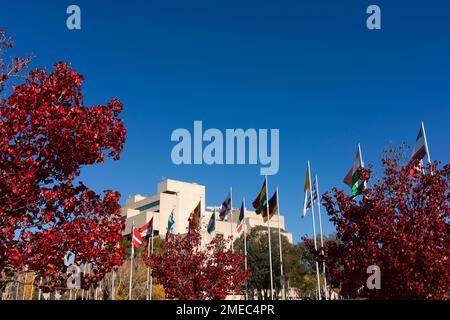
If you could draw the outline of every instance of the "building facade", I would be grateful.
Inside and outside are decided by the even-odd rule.
[[[202,185],[168,179],[162,181],[158,184],[156,194],[149,196],[135,195],[128,198],[124,207],[122,207],[122,214],[126,219],[124,235],[130,234],[133,223],[137,227],[141,227],[147,222],[154,218],[154,232],[161,237],[165,237],[168,230],[168,218],[173,211],[174,222],[174,234],[183,234],[187,232],[189,223],[188,220],[189,215],[201,201],[201,231],[203,243],[207,243],[219,234],[225,238],[232,236],[236,238],[240,235],[237,231],[237,225],[241,203],[234,203],[237,208],[233,208],[233,215],[228,214],[225,220],[221,221],[218,216],[220,206],[206,206],[206,187]],[[241,232],[245,229],[248,234],[255,226],[267,226],[261,216],[250,210],[246,210],[244,223],[245,227]],[[292,234],[285,230],[285,220],[283,215],[273,217],[270,221],[272,227],[278,229],[278,225],[282,233],[292,243],[293,239]],[[216,215],[215,232],[208,234],[207,229],[207,225],[215,209]]]

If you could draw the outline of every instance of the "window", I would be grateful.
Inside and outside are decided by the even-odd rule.
[[[152,208],[156,207],[160,205],[160,201],[158,200],[159,201],[152,202],[143,206],[136,208],[136,210],[143,211],[145,211]]]

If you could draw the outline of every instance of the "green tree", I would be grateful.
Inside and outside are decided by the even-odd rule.
[[[285,276],[286,290],[288,298],[302,298],[314,296],[315,285],[314,278],[314,261],[306,246],[302,243],[295,245],[289,242],[287,238],[283,234],[281,238],[283,261],[283,267]],[[249,293],[249,298],[266,299],[270,299],[270,272],[268,242],[268,235],[266,227],[254,227],[247,236],[247,251],[248,267],[250,271],[247,286]],[[274,227],[271,231],[272,258],[275,298],[281,298],[281,290],[279,244],[278,229]],[[244,239],[242,235],[235,240],[234,246],[236,253],[244,255]]]

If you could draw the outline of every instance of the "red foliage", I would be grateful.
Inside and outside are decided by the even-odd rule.
[[[446,299],[450,290],[450,241],[449,234],[450,166],[446,165],[440,170],[437,162],[424,168],[416,162],[413,166],[400,166],[397,149],[390,149],[383,158],[384,176],[381,180],[369,183],[369,187],[358,201],[353,199],[344,192],[334,189],[323,196],[324,205],[337,229],[338,242],[328,243],[326,247],[327,263],[336,286],[340,286],[344,295],[352,298],[359,296],[377,299]],[[381,290],[367,290],[366,285],[367,277],[366,268],[371,265],[378,265],[381,270]],[[370,180],[370,171],[364,170],[364,176]]]
[[[177,298],[183,300],[200,300],[207,299],[222,300],[233,291],[239,292],[240,287],[247,279],[248,271],[244,270],[244,258],[237,254],[233,253],[225,248],[227,241],[214,239],[202,249],[199,228],[196,222],[191,222],[190,232],[185,235],[171,235],[162,246],[163,253],[155,253],[146,258],[146,262],[152,269],[152,275],[164,286],[166,297],[172,299]]]
[[[69,250],[75,254],[77,264],[92,263],[92,273],[84,278],[81,284],[85,287],[98,281],[115,266],[122,264],[123,248],[115,247],[120,239],[123,222],[120,214],[119,193],[108,190],[102,195],[97,194],[82,183],[72,182],[80,173],[81,166],[102,163],[105,155],[118,160],[125,140],[125,128],[118,116],[122,109],[121,101],[113,99],[106,106],[84,107],[81,89],[83,78],[66,63],[55,63],[55,70],[50,73],[40,69],[22,75],[22,69],[27,66],[29,59],[13,59],[11,64],[7,65],[2,61],[0,52],[0,97],[10,91],[8,99],[0,99],[0,282],[3,274],[26,269],[43,278],[48,290],[57,287],[65,288],[66,270],[63,258]],[[0,30],[0,46],[4,49],[12,46]],[[17,86],[11,83],[23,76],[26,80]]]

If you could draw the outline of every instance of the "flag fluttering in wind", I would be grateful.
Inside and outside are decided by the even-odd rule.
[[[310,209],[316,202],[318,199],[317,187],[315,186],[317,185],[316,180],[315,180],[311,188],[312,188],[312,196],[308,191],[308,199],[306,203],[306,211]]]
[[[422,122],[420,130],[416,140],[412,155],[410,162],[411,163],[417,160],[421,160],[427,155],[428,157],[428,161],[430,161],[428,146],[423,122]]]
[[[174,234],[174,226],[175,222],[174,217],[174,211],[173,209],[170,215],[169,214],[168,223],[168,228],[167,226],[168,233]]]
[[[195,208],[190,214],[188,220],[190,222],[194,221],[198,223],[200,219],[201,215],[201,202],[200,200],[198,204]]]
[[[175,226],[174,213],[175,209],[173,209],[168,218],[168,222],[166,236],[166,240],[168,240],[170,235],[173,234],[175,234]]]
[[[241,206],[239,215],[237,223],[237,227],[236,229],[239,234],[242,231],[244,223],[245,214],[245,210],[244,201],[243,201]]]
[[[344,183],[349,186],[352,190],[352,196],[354,197],[358,195],[362,194],[363,191],[365,187],[365,182],[362,180],[360,170],[362,168],[364,168],[364,164],[362,158],[360,145],[358,143],[358,148],[354,162],[352,167],[344,179]]]
[[[152,219],[148,222],[138,229],[142,238],[145,238],[151,236],[153,232],[153,216]]]
[[[304,204],[302,217],[303,219],[306,215],[309,208],[311,208],[310,204],[308,200],[310,197],[309,198],[311,183],[310,179],[311,173],[310,175],[310,170],[309,161],[308,164],[307,169],[305,182],[304,189]]]
[[[133,224],[132,233],[132,245],[133,247],[138,248],[140,247],[143,241],[143,239],[139,230],[134,227],[134,225]]]
[[[224,201],[223,202],[221,207],[219,211],[219,217],[221,221],[225,221],[224,220],[227,215],[231,210],[231,194],[228,194],[228,195]]]
[[[262,212],[266,209],[267,192],[266,181],[266,179],[258,196],[257,197],[253,202],[253,206],[255,209],[255,213],[259,215]]]
[[[271,219],[273,215],[277,212],[278,208],[277,193],[275,192],[269,201],[269,208],[270,212],[268,216],[266,207],[261,213],[264,221],[265,222],[266,222],[270,219]]]
[[[215,209],[212,214],[208,223],[207,230],[208,233],[211,234],[215,231]]]

